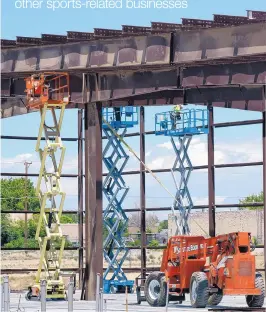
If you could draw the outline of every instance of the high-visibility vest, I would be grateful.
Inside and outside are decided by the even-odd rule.
[[[174,112],[180,112],[181,108],[180,105],[176,105],[174,108]]]

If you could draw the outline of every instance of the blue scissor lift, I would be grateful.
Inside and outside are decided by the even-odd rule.
[[[104,227],[107,233],[103,247],[104,257],[108,265],[103,277],[103,284],[104,293],[108,293],[125,292],[126,286],[129,292],[133,292],[134,281],[128,280],[122,268],[123,263],[129,251],[125,244],[123,236],[128,222],[128,219],[123,209],[123,202],[129,190],[122,176],[122,173],[128,161],[129,157],[126,153],[118,137],[113,132],[117,133],[120,137],[124,138],[128,128],[131,128],[138,124],[138,112],[137,108],[128,106],[119,108],[107,108],[103,109],[103,122],[102,129],[107,138],[107,143],[103,151],[103,161],[107,169],[108,173],[103,182],[103,192],[108,202],[105,210],[103,219]],[[109,125],[112,127],[113,131],[110,129]]]
[[[179,114],[174,112],[174,111],[159,113],[155,115],[155,135],[162,135],[171,137],[171,142],[176,155],[176,157],[171,171],[175,183],[176,193],[174,202],[171,208],[177,228],[175,235],[190,235],[190,230],[188,220],[193,203],[188,186],[188,181],[193,168],[188,153],[189,146],[193,135],[207,134],[209,130],[208,127],[208,111],[205,109],[183,109]],[[179,182],[176,178],[177,172],[179,176]],[[177,137],[177,141],[173,139]]]

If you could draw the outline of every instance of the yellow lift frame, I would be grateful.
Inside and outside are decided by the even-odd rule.
[[[46,279],[47,298],[52,299],[65,299],[66,295],[64,282],[60,273],[61,264],[65,243],[65,238],[62,233],[60,222],[61,217],[66,194],[62,189],[60,179],[66,149],[63,145],[60,134],[66,105],[69,103],[69,77],[67,73],[48,73],[34,75],[26,79],[27,105],[29,109],[39,110],[41,115],[41,119],[35,151],[39,153],[41,163],[39,175],[36,188],[36,193],[40,201],[40,212],[35,239],[37,240],[40,248],[40,261],[34,285],[29,287],[26,297],[27,300],[34,298],[40,299],[40,285],[41,279]],[[43,133],[46,141],[45,147],[41,148],[41,142]],[[47,162],[50,157],[52,165],[49,171],[47,168]],[[52,121],[52,125],[47,126],[49,116]],[[42,225],[45,230],[45,236],[41,235]],[[60,111],[59,118],[56,113],[56,109]]]

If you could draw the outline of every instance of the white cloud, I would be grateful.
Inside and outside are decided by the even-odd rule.
[[[165,142],[161,144],[157,144],[156,147],[162,148],[166,148],[168,150],[172,150],[173,148],[172,144],[169,140],[168,142]]]
[[[146,165],[151,169],[165,169],[171,167],[172,167],[173,163],[174,163],[175,157],[176,156],[172,155],[170,156],[164,156],[155,158],[150,162]]]
[[[208,198],[207,196],[205,197],[192,197],[193,203],[195,205],[207,205],[208,203]],[[224,196],[216,196],[215,199],[215,203],[218,204],[223,204],[226,199],[228,198]]]
[[[16,156],[12,157],[2,157],[1,160],[1,167],[6,169],[9,168],[17,168],[18,171],[21,171],[22,167],[24,170],[24,162],[26,161],[30,162],[31,160],[32,162],[31,166],[34,166],[36,163],[36,159],[37,159],[35,155],[28,153],[24,153],[26,154],[17,154]]]
[[[235,144],[228,144],[224,143],[218,144],[216,146],[216,151],[221,151],[226,155],[227,161],[232,162],[246,162],[261,161],[262,159],[262,145],[261,141],[257,140],[252,141],[244,142],[239,142]],[[220,163],[217,158],[215,163]]]
[[[151,156],[151,153],[153,152],[149,151],[147,153],[146,151],[145,157],[147,157]]]
[[[29,167],[28,171],[30,172],[28,173],[38,173],[38,172],[40,168],[40,163],[39,156],[36,152],[36,154],[24,153],[26,154],[17,154],[16,156],[12,157],[2,157],[1,160],[1,165],[2,171],[7,170],[12,170],[12,172],[24,172],[25,169],[24,164],[25,161],[32,162]],[[78,169],[78,156],[67,157],[64,159],[63,166],[63,173],[77,173]],[[50,157],[48,157],[46,163],[46,167],[48,171],[48,172],[52,172],[53,168]],[[60,161],[57,158],[58,162]]]
[[[262,146],[260,140],[249,142],[225,143],[215,144],[215,151],[214,155],[216,164],[227,163],[247,162],[262,161]],[[206,140],[201,137],[194,137],[191,142],[188,151],[189,156],[193,166],[206,165],[208,160],[208,146]],[[175,155],[174,150],[169,157],[169,153],[157,157],[152,160],[149,165],[153,168],[156,168],[157,165],[159,169],[170,168],[173,164],[175,159]],[[156,145],[163,150],[173,150],[172,145],[170,141]]]

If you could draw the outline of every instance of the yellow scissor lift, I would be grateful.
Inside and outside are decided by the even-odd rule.
[[[60,270],[65,241],[60,225],[60,219],[62,214],[64,202],[66,194],[62,190],[60,179],[65,152],[60,135],[65,108],[69,101],[69,77],[67,73],[60,73],[49,72],[30,76],[26,80],[27,106],[31,110],[39,110],[41,115],[41,121],[36,146],[36,150],[39,154],[41,163],[39,175],[36,188],[36,192],[40,200],[40,214],[35,238],[38,241],[40,249],[40,261],[34,285],[29,287],[26,296],[26,300],[36,299],[40,299],[40,285],[41,279],[46,279],[47,299],[65,299],[65,287]],[[46,143],[44,147],[41,147],[41,138],[44,133]],[[45,236],[41,235],[42,225],[45,230]],[[52,125],[46,125],[52,122]],[[59,110],[59,114],[55,113]]]

